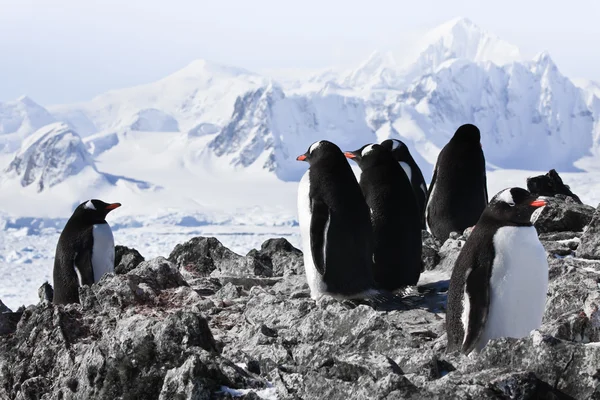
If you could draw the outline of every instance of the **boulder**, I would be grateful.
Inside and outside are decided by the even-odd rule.
[[[125,274],[133,269],[142,262],[145,261],[144,257],[135,249],[131,248],[131,249],[125,246],[117,245],[115,248],[115,274]]]
[[[581,238],[581,243],[577,252],[578,256],[587,259],[600,259],[600,204],[593,215],[593,217]]]
[[[556,197],[547,199],[548,204],[535,211],[532,217],[532,221],[538,232],[538,233],[559,232],[564,232],[569,231],[576,232],[583,231],[584,227],[589,224],[595,211],[593,207],[578,203],[570,197],[566,197],[558,194]]]

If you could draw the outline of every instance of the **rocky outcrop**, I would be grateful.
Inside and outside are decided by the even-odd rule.
[[[137,267],[141,262],[145,261],[144,257],[135,249],[131,249],[125,246],[117,245],[115,248],[115,274],[125,274]]]
[[[0,398],[144,398],[151,399],[196,398],[216,399],[227,398],[332,399],[598,399],[600,392],[600,262],[577,258],[580,231],[541,234],[550,264],[548,300],[542,327],[523,339],[493,339],[481,353],[468,356],[446,353],[445,310],[448,277],[466,238],[455,234],[441,246],[424,235],[424,241],[432,252],[425,274],[429,280],[406,292],[405,307],[381,313],[369,306],[323,298],[316,302],[311,299],[303,272],[302,253],[283,239],[271,239],[245,256],[235,254],[213,238],[195,238],[176,248],[168,259],[160,258],[141,262],[132,269],[105,276],[99,283],[80,289],[81,304],[54,307],[46,302],[26,308],[13,334],[0,336]],[[121,263],[130,250],[122,247]]]
[[[583,231],[584,227],[589,224],[595,211],[593,207],[578,203],[571,198],[561,195],[557,195],[547,199],[548,204],[537,211],[533,213],[532,220],[534,225],[539,233],[560,232],[570,231],[573,232],[579,232]]]
[[[578,255],[583,258],[592,259],[600,259],[600,204],[594,213],[593,217],[583,235],[581,238],[581,243],[578,249]]]

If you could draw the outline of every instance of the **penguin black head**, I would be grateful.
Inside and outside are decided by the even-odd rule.
[[[385,148],[380,145],[376,144],[367,144],[357,150],[345,152],[344,154],[347,158],[355,161],[362,170],[372,165],[379,163],[383,160],[393,160],[391,152]]]
[[[472,124],[464,124],[458,128],[451,140],[456,142],[467,143],[479,143],[481,147],[480,141],[481,137],[480,130],[476,126]]]
[[[538,208],[547,205],[546,201],[524,189],[517,187],[513,187],[504,190],[495,195],[490,202],[485,212],[492,215],[497,219],[513,223],[519,225],[531,225],[530,219],[534,211]]]
[[[121,203],[113,203],[109,204],[97,199],[92,199],[87,201],[80,204],[74,211],[73,216],[79,218],[85,222],[93,224],[98,223],[104,222],[106,217],[109,212],[121,206]]]
[[[403,161],[407,162],[411,159],[409,150],[405,143],[400,140],[396,139],[388,139],[379,144],[383,147],[391,151],[396,161]]]
[[[319,160],[336,158],[340,160],[344,160],[343,154],[341,150],[338,146],[333,143],[326,140],[322,140],[314,143],[310,146],[307,152],[301,155],[296,158],[297,161],[305,161],[311,164]]]

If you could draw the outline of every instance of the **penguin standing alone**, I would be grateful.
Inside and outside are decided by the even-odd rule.
[[[107,214],[122,205],[118,203],[108,204],[100,200],[93,199],[80,204],[66,224],[59,238],[56,250],[53,274],[54,286],[54,293],[53,302],[56,304],[79,303],[78,287],[98,282],[105,273],[113,272],[115,255],[113,235],[109,225],[105,220]]]
[[[480,130],[472,124],[466,124],[459,127],[450,141],[442,150],[438,157],[429,190],[426,214],[427,223],[434,237],[443,243],[453,231],[461,233],[467,228],[475,225],[486,206],[488,201],[485,165],[485,160],[480,141]]]
[[[397,139],[387,139],[381,143],[381,146],[391,151],[394,158],[401,166],[405,172],[412,186],[419,208],[422,221],[422,229],[426,229],[425,214],[427,195],[427,186],[421,170],[415,161],[405,143]]]
[[[308,162],[310,166],[302,178],[298,190],[298,203],[299,223],[301,232],[306,276],[311,292],[311,297],[315,300],[325,294],[342,299],[367,297],[374,292],[374,282],[372,274],[372,259],[373,249],[371,224],[369,210],[355,176],[343,153],[338,146],[328,141],[322,140],[311,145],[306,153],[297,157],[298,161]]]
[[[381,288],[391,291],[410,285],[417,285],[422,267],[421,254],[422,250],[421,227],[421,220],[418,206],[411,184],[401,166],[394,158],[391,152],[380,145],[374,144],[368,144],[358,150],[344,153],[346,157],[355,161],[362,171],[360,178],[360,186],[370,211],[374,242],[373,265],[374,279]]]
[[[448,343],[448,353],[459,350],[466,354],[474,349],[481,350],[490,339],[505,337],[521,338],[528,335],[531,330],[539,328],[544,313],[548,284],[548,264],[545,251],[529,219],[536,208],[546,205],[546,202],[522,188],[510,188],[501,192],[494,197],[483,213],[456,260],[449,285],[446,324]]]

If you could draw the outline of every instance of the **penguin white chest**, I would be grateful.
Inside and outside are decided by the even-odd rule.
[[[94,225],[92,231],[93,237],[92,264],[94,276],[94,282],[98,282],[105,273],[114,272],[114,263],[115,257],[114,240],[111,228],[107,223]]]
[[[548,286],[548,265],[545,252],[534,227],[501,227],[496,233],[493,240],[495,252],[490,281],[490,301],[487,321],[477,347],[479,349],[483,348],[490,339],[505,337],[521,338],[526,336],[533,330],[539,328],[544,313]]]
[[[298,209],[299,223],[302,240],[302,247],[304,262],[305,272],[307,280],[311,293],[311,297],[315,300],[325,294],[326,290],[326,285],[322,278],[321,274],[317,270],[314,264],[312,253],[310,229],[312,217],[311,208],[309,171],[307,171],[301,179],[298,190]]]

